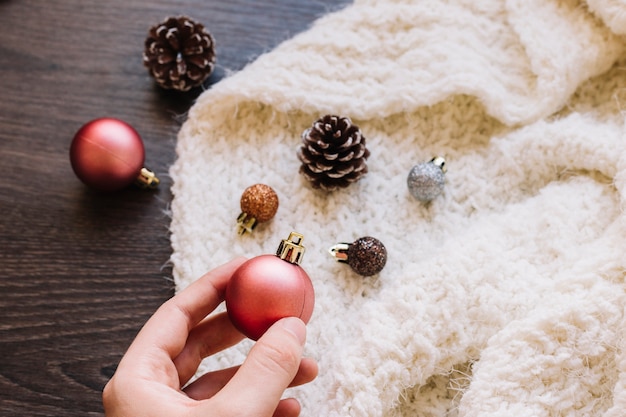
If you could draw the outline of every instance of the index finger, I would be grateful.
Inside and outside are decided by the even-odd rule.
[[[146,323],[137,336],[127,354],[132,356],[134,351],[143,356],[148,349],[156,347],[163,351],[173,360],[184,348],[189,332],[194,327],[223,301],[225,289],[228,282],[234,271],[247,259],[240,257],[218,267],[207,273],[184,290],[163,304]]]

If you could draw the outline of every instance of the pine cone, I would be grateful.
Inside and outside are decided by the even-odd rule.
[[[326,115],[314,123],[311,128],[304,131],[302,135],[302,144],[298,152],[298,157],[302,164],[299,171],[312,183],[313,188],[320,188],[327,191],[332,191],[338,188],[344,188],[356,181],[368,172],[366,161],[370,154],[366,146],[366,139],[362,135],[358,126],[354,125],[349,118],[332,115]]]
[[[159,24],[152,27],[145,42],[143,61],[145,65],[158,84],[164,88],[185,91],[200,85],[209,77],[213,70],[216,56],[213,36],[202,25],[185,16],[171,17]]]

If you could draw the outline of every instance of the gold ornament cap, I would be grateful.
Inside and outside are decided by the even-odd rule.
[[[439,168],[440,168],[443,173],[446,173],[447,171],[446,161],[444,157],[439,156],[435,156],[430,160],[430,164],[431,163]]]
[[[302,234],[295,232],[291,232],[288,238],[281,241],[277,250],[276,255],[281,259],[296,265],[299,265],[302,260],[305,251],[305,247],[301,245],[301,243],[305,237]]]
[[[145,189],[153,189],[157,188],[160,183],[159,179],[154,172],[144,167],[143,167],[135,181],[135,184],[139,187]]]

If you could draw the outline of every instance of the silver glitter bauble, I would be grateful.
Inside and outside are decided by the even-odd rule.
[[[407,178],[407,184],[411,195],[421,202],[430,202],[443,192],[445,181],[445,159],[441,157],[434,157],[431,161],[415,165],[411,170]]]

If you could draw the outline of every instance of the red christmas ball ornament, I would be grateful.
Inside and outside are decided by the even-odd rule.
[[[310,320],[313,311],[315,298],[313,286],[309,276],[299,265],[304,253],[304,247],[300,245],[304,236],[293,231],[286,240],[282,240],[275,255],[262,255],[248,260],[237,269],[229,281],[225,294],[226,309],[230,319],[237,329],[252,340],[258,340],[272,324],[285,317],[298,317],[306,323]]]
[[[113,118],[100,118],[91,121],[82,126],[74,136],[70,149],[70,161],[73,169],[78,178],[89,187],[102,191],[115,191],[126,187],[132,183],[136,183],[145,188],[155,188],[159,183],[158,178],[150,171],[143,167],[145,155],[143,142],[140,136],[134,128],[124,121]]]

